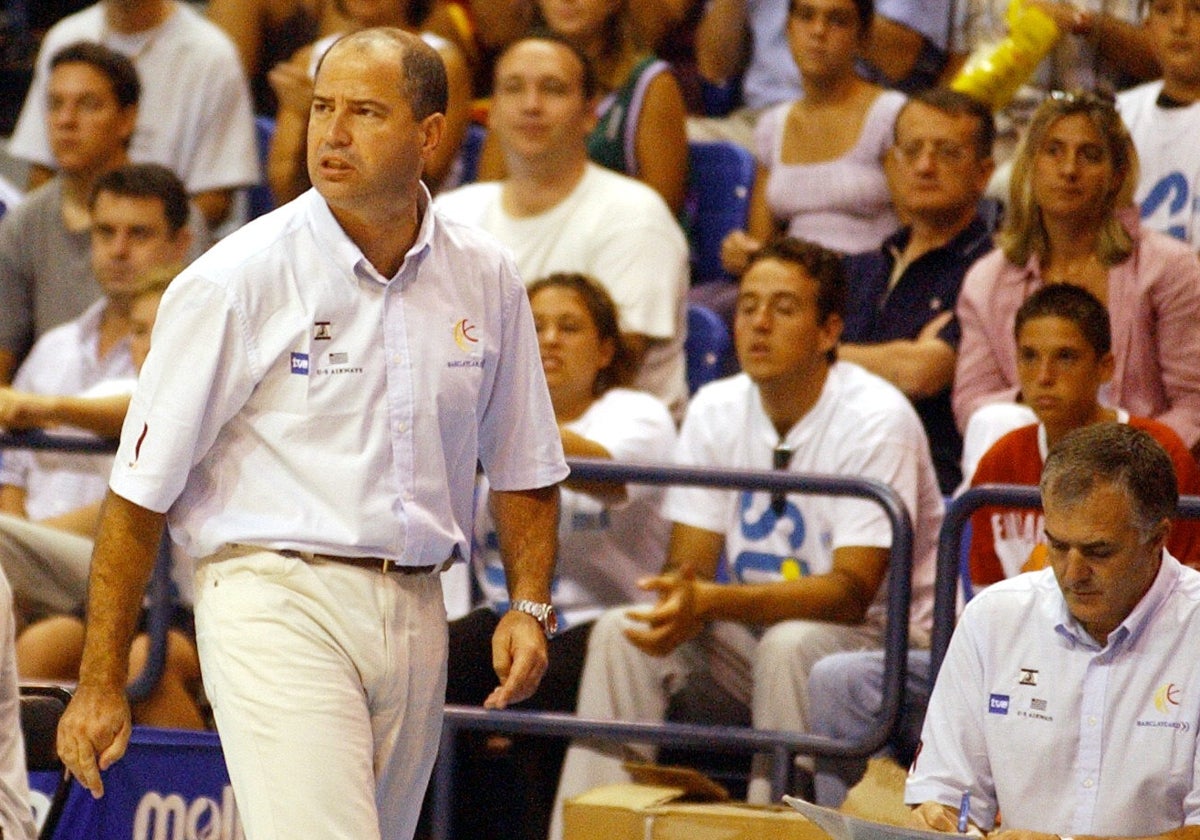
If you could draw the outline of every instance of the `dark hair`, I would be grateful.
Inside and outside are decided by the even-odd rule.
[[[895,125],[898,126],[900,116],[912,104],[919,103],[951,116],[965,116],[975,120],[975,143],[977,159],[983,159],[992,157],[996,133],[995,122],[991,108],[972,96],[947,88],[931,88],[911,94],[898,113]],[[894,126],[893,139],[896,139]]]
[[[873,23],[875,8],[874,0],[853,0],[853,3],[858,21],[858,34],[859,38],[865,39],[870,33]],[[788,0],[789,15],[792,5],[796,0]]]
[[[86,64],[94,68],[108,78],[115,98],[121,108],[137,105],[140,99],[141,85],[135,66],[128,57],[96,42],[78,41],[67,46],[55,53],[50,62],[51,70],[63,64]]]
[[[558,272],[549,275],[530,284],[527,288],[528,298],[532,301],[537,293],[549,288],[560,288],[572,291],[578,295],[592,320],[602,341],[611,341],[614,349],[613,358],[607,366],[598,372],[593,387],[593,395],[599,396],[611,388],[627,384],[632,381],[635,371],[634,358],[619,329],[619,315],[617,307],[606,289],[596,280],[582,273],[568,272]]]
[[[1045,317],[1057,317],[1075,324],[1098,358],[1111,352],[1111,329],[1109,315],[1104,305],[1089,291],[1081,287],[1064,283],[1054,283],[1042,287],[1029,296],[1017,310],[1013,336],[1018,339],[1025,323],[1033,319]]]
[[[1041,478],[1042,500],[1051,499],[1068,507],[1081,502],[1101,484],[1114,484],[1126,491],[1135,520],[1135,526],[1145,540],[1150,538],[1161,520],[1175,516],[1179,494],[1173,462],[1160,444],[1146,432],[1126,424],[1111,422],[1102,422],[1085,426],[1068,433],[1049,450]]]
[[[415,28],[423,24],[432,12],[433,0],[409,0],[406,7],[405,20],[408,25]],[[334,0],[335,10],[343,17],[348,19],[352,17],[346,11],[345,0]]]
[[[817,283],[817,314],[820,323],[824,324],[832,314],[844,318],[847,298],[847,283],[841,254],[814,243],[787,235],[773,239],[750,255],[747,271],[760,260],[772,259],[794,265],[805,275]],[[831,349],[826,357],[831,364],[836,360],[836,349]]]
[[[110,171],[100,176],[94,185],[89,200],[89,210],[94,209],[99,194],[106,193],[128,197],[157,199],[162,202],[164,215],[170,232],[174,235],[188,223],[190,209],[189,199],[185,186],[171,170],[158,164],[141,163],[127,165]]]
[[[493,68],[498,69],[503,58],[516,47],[530,41],[541,41],[559,45],[570,51],[579,63],[581,70],[581,88],[585,99],[590,100],[595,97],[598,87],[598,82],[594,66],[589,57],[578,47],[571,42],[542,25],[535,27],[526,35],[510,43],[503,48],[497,58]]]
[[[402,72],[404,91],[414,118],[420,121],[435,113],[445,113],[448,102],[448,83],[445,65],[437,51],[418,36],[395,27],[376,27],[349,33],[336,40],[320,58],[314,75],[315,79],[327,57],[336,47],[353,46],[361,51],[388,43],[399,48],[401,52],[399,60]]]

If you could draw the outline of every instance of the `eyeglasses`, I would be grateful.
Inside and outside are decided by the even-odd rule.
[[[1048,95],[1049,99],[1066,107],[1072,107],[1077,106],[1082,108],[1097,107],[1111,109],[1115,106],[1115,97],[1112,92],[1105,90],[1090,91],[1079,89],[1071,90],[1053,90]]]
[[[945,140],[936,140],[918,139],[898,144],[892,147],[893,154],[899,159],[908,165],[912,165],[918,162],[927,149],[937,163],[947,165],[956,165],[965,161],[972,152],[971,148],[965,145]]]
[[[787,470],[795,451],[785,444],[780,443],[772,452],[772,469],[777,470]],[[782,516],[786,509],[786,495],[782,492],[774,492],[771,497],[770,507],[772,512],[777,518]]]

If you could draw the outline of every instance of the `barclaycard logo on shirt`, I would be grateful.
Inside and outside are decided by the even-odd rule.
[[[470,358],[464,359],[452,359],[447,362],[447,367],[458,368],[468,367],[473,368],[483,368],[482,350],[483,346],[478,335],[479,326],[466,317],[456,320],[452,328],[452,337],[459,350]]]

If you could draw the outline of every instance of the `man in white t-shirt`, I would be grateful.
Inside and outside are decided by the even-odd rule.
[[[231,39],[188,5],[178,0],[103,0],[55,23],[43,38],[31,86],[10,141],[8,153],[32,163],[30,187],[47,179],[56,167],[45,130],[46,88],[50,58],[64,46],[80,40],[96,41],[129,57],[135,65],[143,89],[129,156],[132,161],[160,163],[178,174],[211,229],[232,218],[235,189],[259,183],[260,173],[249,89]]]
[[[1146,6],[1144,26],[1162,70],[1162,78],[1124,92],[1118,96],[1117,103],[1123,120],[1129,128],[1139,157],[1139,180],[1136,197],[1144,224],[1200,247],[1200,157],[1194,140],[1200,131],[1200,16],[1192,12],[1188,0],[1152,0]]]
[[[863,499],[682,487],[668,490],[663,514],[674,523],[666,564],[661,575],[641,582],[660,599],[653,608],[609,610],[594,626],[580,688],[578,715],[589,718],[661,721],[671,693],[698,671],[749,707],[756,728],[808,731],[807,673],[815,662],[831,652],[880,647],[885,623],[887,562],[893,534],[880,506]],[[835,362],[846,291],[840,256],[817,246],[787,237],[759,251],[741,281],[735,315],[735,342],[743,373],[702,388],[692,399],[680,435],[675,462],[685,466],[769,469],[872,477],[893,486],[911,512],[915,529],[911,625],[916,644],[928,639],[936,538],[942,518],[942,500],[922,424],[905,396],[884,380],[851,363]],[[627,780],[621,761],[640,752],[632,747],[576,742],[567,753],[557,804],[598,784]],[[748,795],[761,802],[768,795],[764,768],[757,768]],[[730,585],[713,582],[721,553],[728,557]],[[561,831],[561,806],[554,826]]]
[[[514,252],[520,274],[527,284],[555,272],[580,272],[599,280],[618,305],[621,332],[640,361],[634,385],[661,398],[679,418],[687,397],[684,352],[688,258],[685,236],[658,194],[646,185],[588,162],[585,140],[596,121],[591,103],[596,83],[586,59],[566,43],[552,38],[526,38],[509,47],[497,62],[489,125],[505,154],[508,176],[504,181],[472,184],[439,196],[437,206],[450,217],[483,227]]]

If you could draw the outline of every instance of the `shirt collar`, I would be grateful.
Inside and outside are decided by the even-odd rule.
[[[1074,644],[1093,650],[1101,651],[1113,656],[1136,643],[1159,608],[1176,586],[1180,574],[1181,564],[1164,549],[1161,554],[1160,566],[1152,585],[1130,613],[1109,635],[1105,646],[1100,646],[1069,613],[1064,599],[1060,597],[1057,604],[1058,619],[1055,628],[1058,633]]]
[[[990,245],[990,234],[986,224],[980,215],[976,214],[967,225],[946,243],[923,254],[917,259],[921,259],[944,252],[956,252],[960,257],[973,256],[985,239]],[[902,254],[910,239],[912,231],[911,226],[904,226],[883,241],[882,248],[895,260]]]
[[[408,283],[427,252],[434,236],[435,214],[433,210],[429,191],[424,182],[420,182],[420,190],[417,197],[418,209],[421,219],[414,242],[406,254],[400,269],[394,277],[386,278],[379,274],[364,256],[359,247],[343,230],[325,201],[315,189],[311,189],[303,196],[308,200],[310,217],[315,234],[323,250],[340,266],[349,266],[356,277],[373,280],[383,285],[399,278],[404,285]]]

